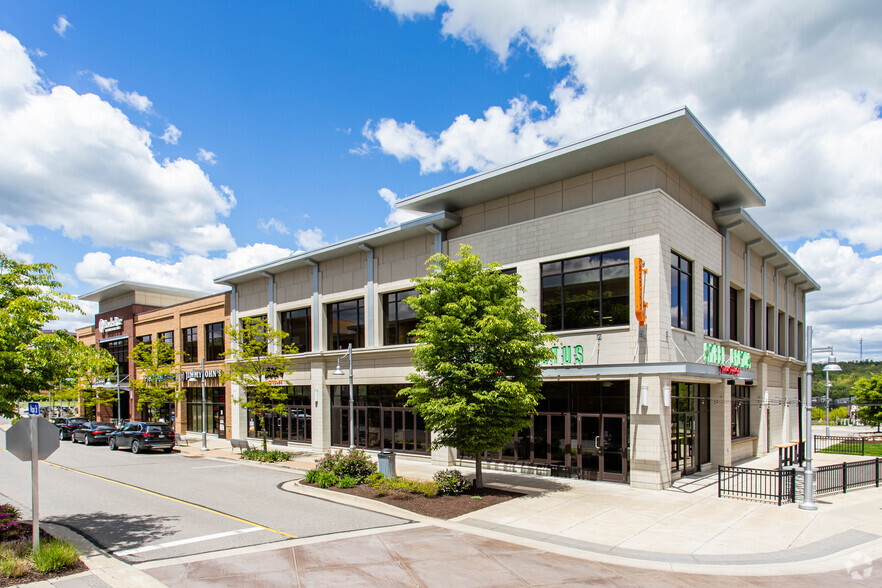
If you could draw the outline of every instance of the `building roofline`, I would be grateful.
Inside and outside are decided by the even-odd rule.
[[[78,300],[94,302],[99,302],[125,294],[132,292],[141,292],[164,295],[182,297],[202,298],[212,294],[204,292],[179,288],[175,288],[131,281],[120,281],[100,288],[88,293],[78,296]]]
[[[274,274],[332,259],[351,253],[362,251],[361,246],[375,247],[399,241],[406,238],[437,231],[445,231],[459,224],[461,219],[453,213],[443,211],[430,214],[390,227],[384,228],[326,246],[303,252],[299,252],[284,258],[217,277],[214,282],[218,284],[232,285],[250,280],[263,272]]]
[[[709,132],[686,106],[676,110],[556,148],[436,187],[403,199],[397,206],[404,210],[431,212],[442,210],[458,210],[492,199],[537,187],[649,155],[657,155],[719,208],[736,205],[747,207],[765,206],[765,199]]]

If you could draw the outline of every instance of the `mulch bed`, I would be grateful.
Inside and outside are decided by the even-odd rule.
[[[10,586],[16,586],[41,581],[45,581],[78,573],[89,570],[82,560],[78,560],[75,565],[62,570],[49,573],[41,573],[35,570],[32,570],[23,576],[15,578],[10,578],[0,575],[0,588],[4,588]],[[40,532],[41,542],[52,538],[52,536],[41,527]],[[32,536],[30,524],[29,523],[25,535],[26,540],[30,542]]]
[[[377,496],[376,492],[370,485],[362,484],[353,488],[345,489],[334,487],[327,489],[338,492],[382,502],[391,505],[425,516],[442,519],[452,519],[497,504],[523,496],[523,494],[487,487],[480,490],[472,490],[459,496],[439,496],[428,498],[420,494],[412,494],[400,492],[395,492],[382,496]],[[316,486],[301,481],[301,485]]]

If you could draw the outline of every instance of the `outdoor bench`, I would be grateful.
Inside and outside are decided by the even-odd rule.
[[[241,439],[230,439],[231,447],[231,452],[235,450],[235,449],[239,449],[240,451],[253,449],[253,447],[247,440]]]

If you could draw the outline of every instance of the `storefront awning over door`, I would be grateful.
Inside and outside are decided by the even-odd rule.
[[[590,378],[594,379],[601,378],[611,379],[635,376],[664,375],[687,377],[711,378],[723,381],[728,380],[753,380],[755,376],[755,371],[742,369],[737,376],[721,373],[721,366],[712,364],[681,362],[673,363],[621,364],[588,366],[584,365],[574,366],[551,366],[541,368],[544,378]]]

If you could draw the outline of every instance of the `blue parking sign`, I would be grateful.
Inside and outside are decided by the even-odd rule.
[[[28,414],[31,415],[35,415],[39,416],[40,413],[39,408],[39,403],[37,402],[29,402],[28,405]]]

